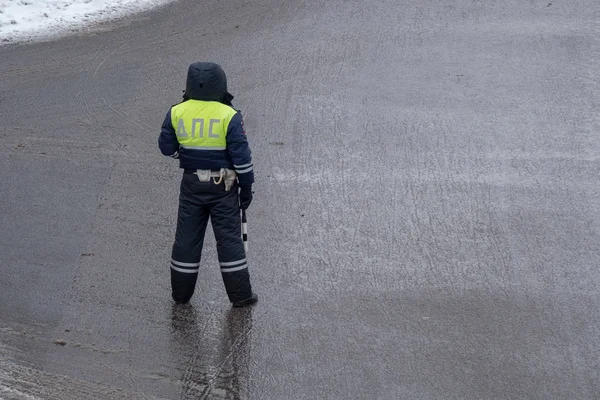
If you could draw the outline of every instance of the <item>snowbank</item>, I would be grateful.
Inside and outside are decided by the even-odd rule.
[[[141,11],[173,1],[174,0],[0,0],[0,45],[64,35],[74,30],[80,30],[87,25],[101,21],[120,17],[129,14]]]

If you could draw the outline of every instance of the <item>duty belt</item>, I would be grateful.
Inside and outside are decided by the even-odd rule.
[[[230,169],[222,168],[218,171],[197,169],[193,174],[197,175],[200,182],[209,182],[212,177],[214,185],[218,185],[224,182],[226,191],[229,191],[235,182],[237,175],[235,171]]]

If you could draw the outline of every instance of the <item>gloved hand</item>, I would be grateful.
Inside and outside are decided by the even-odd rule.
[[[240,200],[240,208],[243,210],[247,209],[250,205],[252,201],[253,196],[252,194],[252,190],[251,186],[244,186],[240,188],[239,196]]]

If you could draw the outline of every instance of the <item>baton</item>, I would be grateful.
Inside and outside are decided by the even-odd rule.
[[[248,242],[247,227],[247,223],[246,210],[242,209],[241,211],[242,219],[242,239],[245,252],[246,251],[248,250]]]

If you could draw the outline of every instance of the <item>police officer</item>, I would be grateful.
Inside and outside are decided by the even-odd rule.
[[[164,120],[159,138],[159,148],[164,155],[179,159],[180,167],[184,170],[180,188],[179,207],[176,233],[172,251],[171,270],[172,297],[177,304],[187,303],[193,295],[197,279],[205,231],[210,217],[217,245],[218,258],[224,283],[228,296],[234,307],[242,307],[255,303],[258,298],[252,291],[245,252],[241,238],[240,208],[246,209],[252,201],[253,167],[249,145],[246,138],[241,114],[230,106],[232,97],[228,92],[226,76],[222,68],[215,63],[200,62],[189,65],[184,101],[172,107]]]

